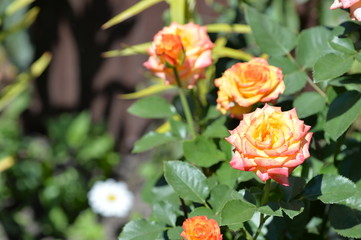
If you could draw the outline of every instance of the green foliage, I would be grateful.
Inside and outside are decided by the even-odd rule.
[[[164,227],[155,223],[143,220],[144,219],[138,219],[140,220],[135,220],[130,222],[126,224],[120,236],[119,235],[119,239],[126,240],[141,240],[145,239],[154,240],[160,239],[159,238],[162,233],[164,229]]]
[[[298,7],[308,1],[265,0],[261,1],[230,1],[227,6],[213,1],[209,3],[220,15],[216,22],[206,26],[215,44],[212,56],[215,63],[207,72],[207,79],[193,88],[183,92],[187,97],[187,101],[180,101],[177,95],[170,104],[158,96],[152,98],[136,93],[141,98],[128,111],[138,116],[148,118],[166,118],[166,123],[155,132],[146,133],[135,145],[133,152],[165,148],[172,142],[179,151],[179,157],[172,161],[165,157],[163,172],[156,171],[158,165],[153,166],[154,181],[147,184],[147,201],[153,205],[150,220],[140,220],[141,225],[160,224],[155,227],[157,237],[163,230],[163,239],[179,239],[183,220],[196,216],[204,216],[215,219],[221,227],[223,238],[227,240],[236,239],[325,239],[334,234],[351,238],[360,238],[360,185],[359,161],[361,133],[360,122],[360,47],[361,40],[359,34],[360,24],[355,22],[343,22],[336,19],[347,17],[342,11],[329,12],[329,6],[333,1],[325,1],[319,4],[323,11],[319,16],[323,24],[308,26],[304,19],[300,17]],[[224,138],[230,135],[227,131],[238,125],[239,121],[218,113],[215,104],[216,92],[212,81],[237,62],[250,60],[255,56],[268,58],[269,64],[281,68],[284,78],[285,90],[279,100],[272,103],[285,111],[294,107],[299,118],[312,127],[313,139],[310,145],[310,157],[288,177],[289,186],[271,183],[264,184],[254,173],[240,171],[231,167],[229,162],[232,158],[232,147]],[[197,14],[192,1],[167,1],[170,8],[167,22],[187,23],[191,21],[202,22],[202,16]],[[125,228],[120,235],[121,240],[132,236]],[[253,110],[263,104],[253,105]],[[173,109],[178,109],[179,117]],[[149,93],[152,88],[143,90]],[[165,225],[167,229],[160,230]]]
[[[134,115],[145,118],[162,118],[169,117],[173,115],[174,115],[175,111],[174,107],[171,105],[164,99],[158,96],[151,96],[139,100],[128,108],[128,112]]]
[[[187,163],[179,161],[168,161],[164,163],[164,175],[168,183],[180,197],[186,200],[190,200],[195,202],[204,203],[209,193],[209,188],[206,182],[206,178],[201,171],[197,168]]]
[[[272,56],[279,56],[288,54],[290,50],[294,48],[296,44],[296,37],[294,33],[287,28],[283,26],[266,16],[262,14],[253,8],[249,7],[246,7],[245,10],[246,15],[248,24],[251,26],[252,32],[256,42],[258,44],[262,51]]]
[[[225,157],[224,153],[218,150],[216,144],[214,143],[210,140],[204,137],[201,136],[191,140],[184,141],[183,146],[183,150],[186,160],[198,166],[205,167],[209,167],[217,163],[221,160],[225,158]]]

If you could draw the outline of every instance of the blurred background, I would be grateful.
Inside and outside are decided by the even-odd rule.
[[[167,22],[167,5],[164,1],[148,9],[140,14],[106,30],[102,30],[101,26],[112,17],[133,5],[137,1],[131,0],[0,0],[0,240],[39,239],[115,239],[129,217],[147,216],[151,210],[142,198],[145,193],[141,191],[148,176],[157,175],[157,167],[149,162],[162,158],[149,153],[141,154],[131,154],[134,142],[157,123],[130,115],[126,110],[134,101],[121,99],[118,94],[130,93],[147,84],[147,74],[142,64],[147,60],[147,55],[105,58],[102,53],[123,47],[151,41],[153,37]],[[109,178],[126,182],[135,196],[134,204],[129,216],[122,218],[104,218],[94,213],[89,206],[87,194],[95,182]],[[227,23],[244,23],[244,18],[239,8],[240,0],[197,0],[198,23],[203,24],[218,22]],[[339,22],[340,16],[323,11],[333,1],[295,0],[299,17],[292,22],[295,31],[327,22]],[[230,47],[239,48],[245,45],[245,38],[237,34],[227,34],[227,40]],[[278,3],[285,0],[259,0],[254,6],[275,11]],[[282,21],[281,15],[275,12],[274,16]],[[227,66],[224,58],[220,64]],[[348,15],[341,12],[341,18]]]
[[[151,126],[152,122],[127,114],[127,108],[134,101],[121,99],[118,94],[134,92],[138,86],[146,82],[144,64],[147,55],[107,58],[102,57],[103,52],[127,46],[151,41],[154,34],[163,27],[166,4],[160,3],[132,18],[107,30],[102,30],[101,26],[112,17],[130,7],[136,2],[132,0],[65,0],[53,1],[43,0],[29,1],[1,0],[0,5],[0,111],[0,240],[39,239],[116,239],[127,218],[103,218],[90,211],[87,194],[95,181],[110,178],[126,182],[129,188],[135,195],[135,203],[129,215],[136,216],[147,215],[151,209],[140,199],[139,193],[144,181],[139,170],[141,164],[150,160],[150,154],[131,155],[133,144]],[[205,17],[211,21],[217,14],[207,5],[202,2],[201,7]]]

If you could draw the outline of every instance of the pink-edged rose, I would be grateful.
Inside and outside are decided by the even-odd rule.
[[[174,73],[174,68],[176,69],[180,80],[181,86],[185,88],[191,88],[196,84],[197,80],[205,76],[205,68],[212,64],[211,51],[214,45],[209,38],[205,27],[192,23],[190,23],[183,25],[173,22],[167,27],[165,27],[155,35],[151,47],[147,50],[150,56],[148,60],[143,65],[157,76],[165,80],[166,84],[170,84],[177,85],[176,79]]]
[[[262,181],[273,179],[282,185],[289,186],[288,178],[293,169],[304,162],[304,160],[310,156],[309,151],[309,145],[313,134],[309,132],[310,126],[305,125],[303,121],[299,120],[295,109],[288,111],[282,112],[280,107],[274,107],[266,104],[262,109],[258,108],[253,112],[248,114],[244,114],[243,120],[240,123],[234,130],[230,131],[231,135],[225,139],[235,147],[233,157],[230,163],[233,168],[245,171],[254,171]]]

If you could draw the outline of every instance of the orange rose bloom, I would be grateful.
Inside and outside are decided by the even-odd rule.
[[[158,57],[160,62],[165,65],[170,67],[174,67],[179,66],[183,63],[184,57],[184,51],[182,43],[180,37],[176,35],[170,34],[164,34],[160,36],[161,38],[161,42],[157,42],[155,45],[155,52]]]
[[[361,21],[361,0],[334,0],[334,1],[330,8],[331,10],[339,8],[350,8],[350,17],[353,19],[351,20],[356,20]]]
[[[220,229],[218,223],[213,219],[209,219],[205,216],[197,216],[188,219],[184,221],[182,226],[184,230],[181,234],[181,236],[185,238],[187,240],[222,240],[222,234],[220,233]]]
[[[173,68],[176,68],[179,76],[182,87],[191,88],[196,84],[197,80],[205,76],[205,68],[212,64],[211,53],[211,49],[215,46],[210,40],[207,33],[206,28],[196,24],[190,23],[183,25],[174,22],[169,26],[164,28],[155,35],[151,47],[147,50],[150,56],[147,62],[144,63],[144,66],[153,72],[157,76],[165,80],[166,84],[177,84],[174,74]]]
[[[267,60],[260,58],[255,58],[246,63],[238,63],[234,65],[229,69],[224,72],[223,76],[215,80],[215,86],[219,87],[217,102],[217,109],[224,114],[228,111],[232,117],[242,119],[242,115],[250,111],[253,104],[260,102],[268,102],[275,101],[284,90],[285,86],[283,80],[283,75],[281,69],[267,64]]]
[[[311,127],[304,124],[298,117],[295,109],[283,113],[279,107],[273,107],[266,104],[262,109],[257,109],[253,112],[248,114],[244,114],[243,118],[238,127],[231,131],[231,136],[225,139],[235,147],[233,157],[230,163],[233,168],[245,171],[254,171],[263,182],[271,178],[283,185],[288,186],[288,177],[295,167],[303,163],[305,159],[309,157],[309,145],[312,137],[312,133],[308,132]]]

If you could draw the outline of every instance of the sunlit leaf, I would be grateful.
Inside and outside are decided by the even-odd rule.
[[[301,32],[298,38],[298,44],[296,48],[296,59],[302,66],[307,67],[312,67],[321,56],[331,51],[331,47],[328,43],[328,39],[331,35],[331,31],[326,28],[321,26],[317,26],[309,29],[307,29]]]
[[[120,94],[120,98],[125,99],[133,99],[146,97],[152,95],[166,91],[171,89],[175,89],[175,87],[170,85],[158,84],[157,84],[145,88],[133,93],[125,94]]]
[[[5,11],[5,15],[8,16],[13,14],[19,10],[28,6],[33,2],[36,0],[15,0],[7,7]]]
[[[138,153],[146,151],[158,146],[171,142],[176,140],[176,138],[168,133],[162,133],[164,134],[153,132],[149,132],[141,138],[136,142],[132,151],[134,153]]]
[[[14,165],[15,161],[15,159],[11,156],[7,156],[1,159],[0,160],[0,173],[8,169]]]
[[[121,49],[113,50],[105,52],[101,55],[104,57],[109,57],[128,56],[140,54],[147,54],[147,49],[151,46],[151,42],[147,42],[145,43],[129,46],[125,46]]]
[[[305,188],[304,195],[307,199],[314,200],[318,199],[325,203],[337,203],[350,197],[355,194],[356,187],[354,183],[350,180],[345,177],[339,175],[329,174],[322,175],[318,175],[312,179],[307,184]]]
[[[212,54],[217,58],[227,57],[241,60],[246,61],[247,61],[251,60],[254,56],[242,50],[229,48],[227,47],[215,47]]]
[[[251,32],[251,28],[247,25],[243,24],[231,24],[233,25],[220,23],[216,23],[214,24],[210,24],[206,25],[207,31],[207,32],[211,33],[216,32],[237,33],[249,33]]]
[[[174,106],[169,103],[163,98],[159,96],[148,96],[150,97],[143,98],[137,101],[128,108],[128,112],[136,116],[142,117],[145,118],[161,118],[170,117],[174,115],[176,111],[174,107]]]
[[[164,1],[162,0],[142,0],[137,3],[136,3],[129,8],[112,18],[104,24],[103,24],[102,28],[105,29],[109,28],[127,19],[136,15],[150,7],[158,3]]]

